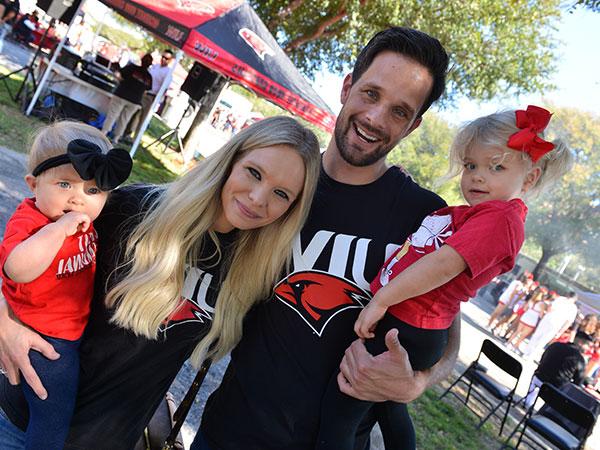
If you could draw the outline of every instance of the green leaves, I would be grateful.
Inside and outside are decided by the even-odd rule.
[[[446,101],[450,101],[459,93],[473,99],[488,100],[498,94],[537,92],[549,87],[548,79],[555,69],[553,52],[556,45],[555,29],[560,13],[559,0],[513,0],[509,1],[487,0],[449,0],[442,2],[435,0],[408,0],[401,2],[394,0],[272,0],[264,1],[250,0],[252,4],[296,65],[309,76],[313,76],[324,65],[332,71],[340,73],[347,70],[362,47],[374,33],[392,25],[410,26],[429,33],[438,38],[450,53],[452,61]]]
[[[588,269],[579,281],[587,281],[590,286],[600,287],[600,272],[598,262],[600,247],[600,118],[592,114],[569,108],[550,107],[555,112],[551,124],[553,138],[562,138],[577,155],[577,161],[571,172],[564,177],[552,188],[533,201],[527,202],[530,209],[526,225],[528,239],[541,247],[543,253],[551,258],[564,253],[571,253],[579,256],[582,262]],[[559,258],[549,261],[557,265]]]

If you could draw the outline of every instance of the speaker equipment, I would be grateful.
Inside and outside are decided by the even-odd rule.
[[[66,24],[70,23],[82,0],[37,0],[37,6],[46,12],[49,16]]]
[[[61,65],[66,68],[73,71],[75,70],[81,58],[77,53],[72,52],[67,49],[63,47],[60,54],[57,58],[56,63]]]
[[[220,75],[197,62],[196,61],[193,65],[180,89],[187,93],[194,101],[200,101],[211,88]]]

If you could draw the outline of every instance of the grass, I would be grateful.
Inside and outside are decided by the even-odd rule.
[[[498,449],[504,441],[498,439],[497,432],[499,428],[488,421],[480,431],[476,429],[479,419],[460,402],[452,396],[448,396],[441,400],[437,399],[442,391],[441,387],[429,390],[417,400],[409,405],[410,416],[413,420],[417,436],[417,448],[421,450],[465,450]]]
[[[164,146],[153,145],[150,149],[142,148],[170,129],[158,120],[153,118],[149,127],[142,140],[142,145],[138,149],[134,157],[134,164],[132,173],[128,181],[130,183],[137,182],[159,184],[173,181],[184,169],[183,161],[180,154],[172,151],[163,152]],[[5,79],[6,83],[0,81],[0,145],[22,153],[28,153],[28,143],[37,129],[47,123],[35,117],[28,117],[22,114],[18,103],[14,102],[10,96],[7,87],[13,95],[17,92],[23,80],[23,73]],[[9,70],[0,67],[0,74],[6,74]]]
[[[4,82],[0,82],[0,145],[7,147],[22,153],[27,153],[27,144],[33,132],[43,124],[39,119],[25,116],[19,109],[19,104],[14,102],[10,96],[7,87],[13,95],[18,91],[23,79],[22,73],[5,78]],[[0,74],[3,75],[9,72],[6,68],[0,68]]]

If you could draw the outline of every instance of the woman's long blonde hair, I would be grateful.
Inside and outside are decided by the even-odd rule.
[[[235,162],[248,152],[269,146],[284,145],[294,149],[302,158],[305,168],[305,177],[302,191],[286,213],[274,222],[261,228],[238,232],[235,243],[227,261],[220,261],[225,267],[211,328],[194,350],[191,361],[198,366],[205,357],[219,359],[234,347],[241,338],[243,318],[254,303],[269,297],[270,291],[285,267],[290,263],[292,242],[306,219],[319,176],[320,160],[318,140],[312,132],[290,117],[274,117],[260,121],[241,131],[219,150],[158,194],[156,202],[133,232],[126,245],[125,262],[120,268],[125,270],[125,276],[107,293],[106,306],[115,307],[113,322],[147,338],[157,338],[160,324],[174,313],[181,304],[180,295],[184,282],[186,266],[195,266],[205,239],[211,239],[219,250],[218,238],[211,228],[222,211],[220,194]]]
[[[460,174],[463,169],[464,159],[467,151],[476,145],[495,147],[506,152],[514,152],[507,145],[509,137],[520,130],[516,125],[515,110],[507,110],[475,119],[460,128],[454,139],[450,150],[449,161],[450,166],[447,174],[443,176],[437,184],[441,184]],[[541,174],[535,185],[529,189],[526,196],[533,196],[538,195],[544,190],[557,181],[572,168],[574,161],[573,154],[562,140],[558,139],[553,141],[554,149],[543,156],[536,163],[532,163],[530,157],[524,152],[520,152],[523,159],[528,160],[532,167],[540,167]],[[537,134],[543,138],[543,133]]]

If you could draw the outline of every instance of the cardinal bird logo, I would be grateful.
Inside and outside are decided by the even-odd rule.
[[[266,55],[274,56],[275,54],[274,50],[259,36],[253,31],[247,28],[241,28],[238,32],[247,45],[251,47],[254,52],[264,61]]]
[[[210,313],[191,300],[181,296],[181,306],[168,318],[164,320],[160,327],[160,331],[164,332],[170,328],[182,324],[192,322],[198,322],[203,323],[212,319]]]
[[[342,311],[352,308],[363,308],[371,297],[368,293],[350,281],[321,271],[301,271],[292,274],[277,284],[274,289],[275,297],[289,307],[295,310],[317,335],[321,336],[326,326],[333,317]]]

